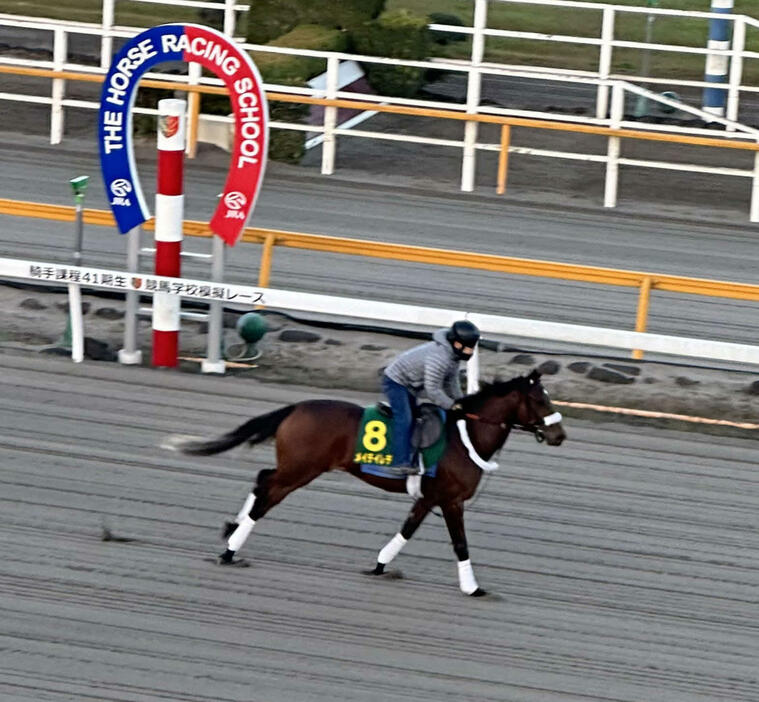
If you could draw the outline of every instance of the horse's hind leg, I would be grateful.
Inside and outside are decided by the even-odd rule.
[[[380,575],[384,573],[385,566],[389,564],[399,553],[418,528],[431,509],[432,505],[424,499],[419,499],[414,504],[400,531],[380,550],[375,568],[369,574],[376,575]]]
[[[255,484],[248,495],[242,507],[233,521],[225,521],[221,538],[228,539],[237,528],[243,521],[246,516],[249,516],[254,505],[259,488],[258,486],[263,484],[268,475],[274,473],[274,469],[263,469],[258,473]]]
[[[308,483],[320,474],[323,470],[303,470],[289,471],[279,466],[276,470],[268,469],[259,472],[256,485],[252,492],[248,497],[236,519],[237,523],[236,527],[228,523],[226,531],[227,538],[227,548],[218,558],[219,564],[224,565],[247,564],[241,560],[235,560],[235,556],[250,535],[257,520],[264,516],[270,509],[280,502],[292,491]]]
[[[469,558],[468,546],[464,526],[464,511],[463,504],[456,502],[441,506],[446,523],[452,542],[453,548],[458,560],[458,573],[460,590],[465,594],[476,597],[488,594],[479,587],[473,573],[471,562]]]

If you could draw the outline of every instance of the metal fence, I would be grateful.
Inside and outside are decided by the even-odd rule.
[[[759,28],[759,20],[739,15],[719,14],[720,19],[733,23],[733,47],[723,50],[628,41],[617,38],[618,18],[624,13],[644,13],[674,17],[710,19],[714,14],[553,0],[489,0],[493,3],[520,3],[537,7],[554,6],[601,14],[601,29],[599,37],[582,37],[488,28],[488,0],[472,0],[475,18],[471,27],[431,24],[432,31],[460,32],[472,35],[472,53],[469,61],[408,61],[379,57],[248,44],[241,45],[248,51],[315,57],[325,60],[326,80],[323,88],[296,88],[274,84],[265,85],[270,98],[325,104],[323,122],[319,125],[273,122],[270,127],[322,134],[322,172],[329,175],[335,170],[337,140],[347,138],[393,140],[428,147],[456,148],[461,151],[461,190],[473,191],[477,152],[493,151],[567,160],[598,162],[606,167],[605,207],[616,206],[619,167],[657,168],[750,178],[750,221],[759,221],[759,152],[751,168],[719,167],[689,163],[625,158],[621,153],[620,130],[633,128],[659,137],[716,137],[728,142],[759,143],[759,130],[738,123],[741,93],[759,93],[759,87],[743,84],[743,61],[759,58],[759,53],[745,50],[746,28]],[[53,79],[50,96],[2,92],[0,99],[51,105],[51,143],[59,143],[64,136],[64,110],[98,108],[95,100],[76,100],[65,97],[66,79],[102,79],[115,41],[136,35],[140,28],[113,26],[113,0],[104,0],[101,24],[62,22],[0,14],[4,25],[53,33],[53,60],[49,61],[0,55],[0,73],[24,73],[23,68]],[[721,57],[731,59],[726,119],[649,90],[638,84],[661,84],[662,78],[612,74],[614,50],[628,48]],[[466,101],[457,103],[362,94],[339,89],[339,64],[345,61],[444,70],[462,77],[467,84]],[[541,112],[480,104],[483,78],[514,77],[545,84],[578,84],[590,86],[595,94],[595,116]],[[477,127],[489,117],[528,119],[545,122],[550,128],[560,129],[562,124],[606,128],[606,154],[522,147],[512,143],[483,141]],[[598,48],[598,68],[594,71],[575,71],[546,67],[483,64],[488,37],[571,43]],[[388,111],[388,107],[408,108],[409,112],[427,117],[454,117],[464,122],[461,139],[446,139],[341,126],[336,123],[339,100],[353,100],[363,110]],[[656,124],[628,119],[624,103],[643,99],[723,127],[723,131],[673,124]],[[100,68],[73,63],[68,58],[69,35],[91,35],[101,37]],[[162,4],[216,9],[224,13],[224,29],[234,34],[237,14],[247,8],[228,0],[223,4],[180,0],[137,0]],[[221,89],[221,80],[201,76],[199,64],[191,64],[187,75],[170,75],[171,80],[180,87],[202,86],[209,91]],[[199,120],[222,125],[231,120],[223,116],[197,116],[198,99],[190,100],[191,125]],[[666,79],[667,86],[714,87],[714,83]],[[166,73],[149,73],[143,82],[169,78]],[[137,108],[137,112],[154,114],[153,109]]]

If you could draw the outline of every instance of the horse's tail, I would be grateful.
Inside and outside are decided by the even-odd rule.
[[[163,448],[193,455],[210,455],[220,453],[239,445],[246,441],[252,445],[263,441],[273,436],[282,422],[295,410],[295,405],[290,405],[251,419],[229,432],[216,438],[206,440],[180,435],[171,435],[163,444]]]

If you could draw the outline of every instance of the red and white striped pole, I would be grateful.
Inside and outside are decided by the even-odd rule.
[[[155,242],[156,246],[155,275],[179,277],[181,272],[181,251],[184,202],[183,185],[183,163],[186,140],[186,101],[176,99],[163,99],[158,102],[158,134],[157,138],[158,152],[157,189],[155,211]],[[178,365],[178,341],[180,325],[180,297],[166,292],[156,292],[153,297],[152,326],[153,330],[152,361],[153,366],[174,367]]]

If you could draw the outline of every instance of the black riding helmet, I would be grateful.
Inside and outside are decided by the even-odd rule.
[[[478,328],[471,322],[466,320],[455,321],[445,336],[453,348],[454,353],[459,359],[467,361],[471,358],[471,354],[464,353],[464,348],[474,348],[480,339],[480,333]],[[453,345],[457,341],[463,346],[459,350]]]

